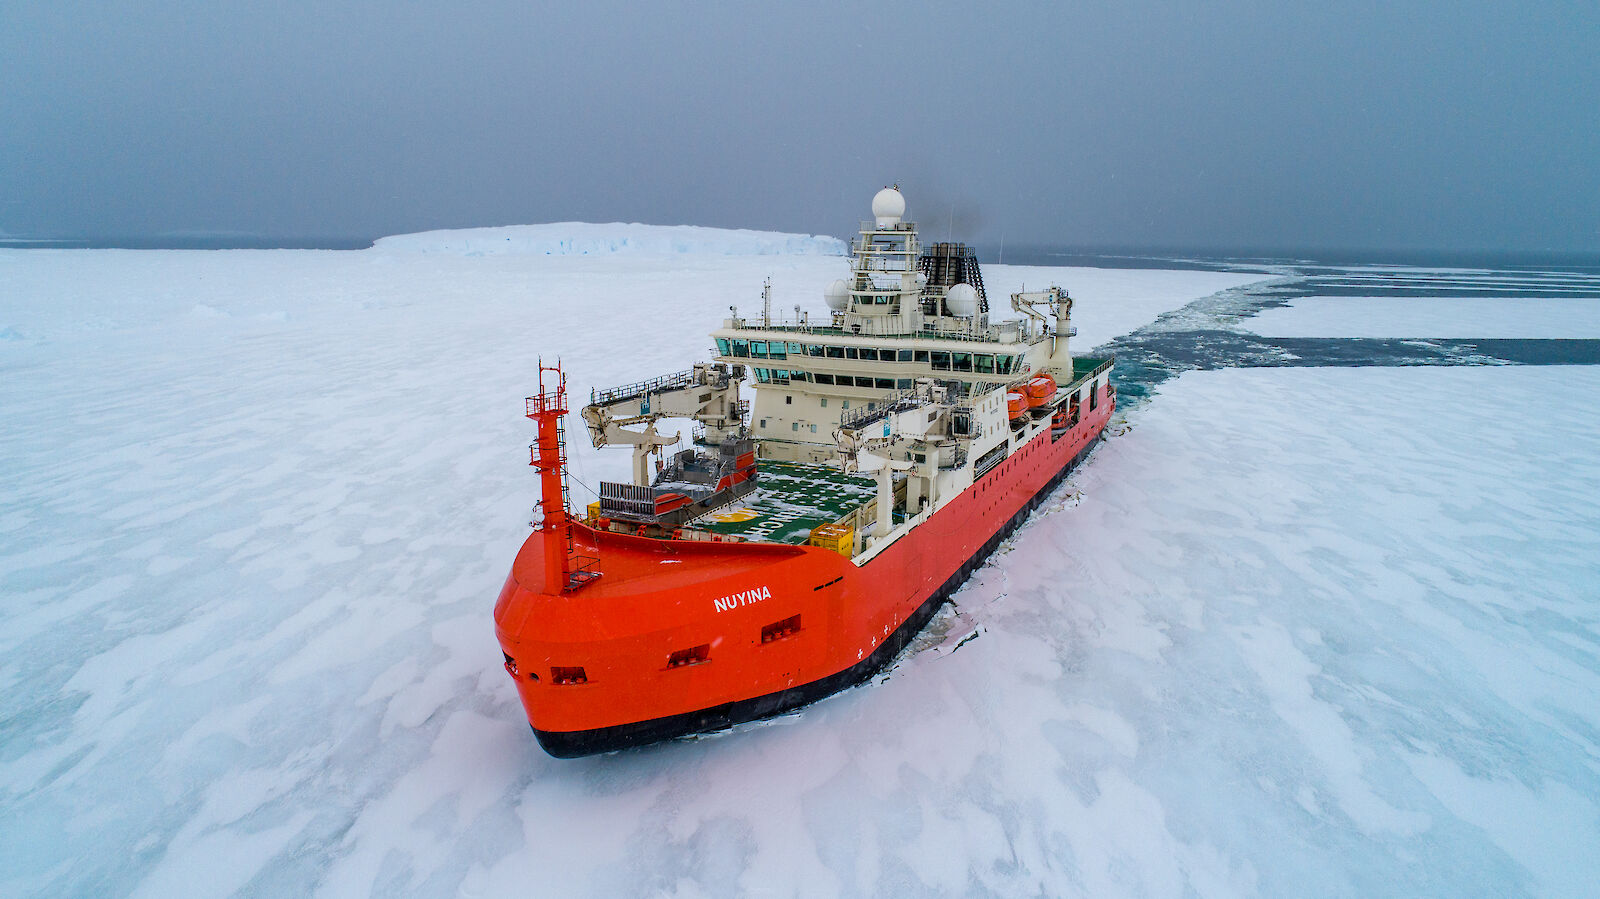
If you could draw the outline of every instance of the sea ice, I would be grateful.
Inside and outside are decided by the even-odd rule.
[[[1310,297],[1293,299],[1287,306],[1267,309],[1240,324],[1253,333],[1275,337],[1422,338],[1512,338],[1535,339],[1568,338],[1600,339],[1600,303],[1591,298],[1567,297]]]
[[[22,338],[0,343],[0,700],[0,895],[486,895],[1019,895],[1584,895],[1600,877],[1600,604],[1600,368],[1303,369],[1191,372],[1165,384],[957,596],[947,644],[909,656],[873,682],[772,722],[611,756],[558,762],[537,749],[501,664],[489,614],[538,492],[522,450],[533,430],[519,415],[539,358],[563,358],[576,392],[666,372],[702,358],[727,304],[757,309],[762,278],[773,276],[775,309],[813,308],[845,260],[815,255],[621,254],[609,257],[409,251],[0,251],[0,320]],[[1062,283],[1079,298],[1080,349],[1254,274],[992,268],[992,292]],[[574,447],[577,478],[620,477],[628,464]]]

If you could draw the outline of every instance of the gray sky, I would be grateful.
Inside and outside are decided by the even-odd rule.
[[[900,4],[879,0],[804,5],[392,0],[239,2],[0,0],[0,232],[29,237],[138,237],[189,232],[348,238],[439,228],[568,220],[679,223],[845,234],[864,216],[872,190],[895,180],[907,191],[911,214],[940,238],[954,214],[956,239],[1066,245],[1232,248],[1600,250],[1600,4],[1590,0],[1531,2],[1189,2]]]

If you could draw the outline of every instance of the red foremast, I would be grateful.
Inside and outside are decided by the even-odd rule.
[[[600,576],[597,558],[579,555],[573,537],[572,517],[567,497],[567,467],[563,418],[568,412],[566,377],[560,366],[548,367],[539,363],[539,394],[526,398],[526,416],[537,425],[537,441],[530,446],[530,463],[540,475],[542,518],[536,527],[545,534],[543,558],[544,584],[564,594],[576,591]],[[554,375],[555,385],[547,389],[545,379],[547,373]]]

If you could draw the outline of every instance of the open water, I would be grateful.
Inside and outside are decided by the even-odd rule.
[[[1561,298],[1600,299],[1600,266],[1484,269],[1427,269],[1395,266],[1333,267],[1318,263],[1275,263],[1187,260],[1221,270],[1260,271],[1281,277],[1201,298],[1105,345],[1119,360],[1113,377],[1124,399],[1141,403],[1158,385],[1184,371],[1239,367],[1316,367],[1600,364],[1600,339],[1577,337],[1504,337],[1504,319],[1516,316],[1521,304]],[[1253,318],[1267,310],[1286,306],[1301,298],[1381,298],[1400,304],[1415,300],[1502,300],[1501,315],[1480,320],[1481,337],[1409,337],[1401,338],[1264,336],[1253,332]],[[1127,267],[1173,267],[1185,261],[1148,259]],[[1091,258],[1074,258],[1074,264],[1091,264]]]

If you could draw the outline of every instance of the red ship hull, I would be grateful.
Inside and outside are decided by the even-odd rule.
[[[543,563],[548,532],[536,531],[523,546],[495,606],[496,631],[528,718],[543,749],[556,757],[577,757],[725,727],[790,710],[865,680],[893,658],[926,624],[935,611],[1094,445],[1114,409],[1114,393],[1102,385],[1095,409],[1057,437],[1047,428],[929,518],[859,567],[839,554],[817,546],[651,539],[572,525],[578,552],[600,558],[602,575],[580,591],[546,590]]]

